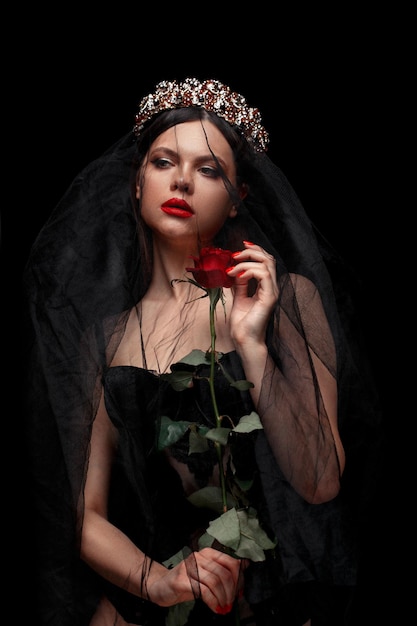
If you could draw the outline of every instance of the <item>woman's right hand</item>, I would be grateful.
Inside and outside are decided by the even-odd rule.
[[[240,595],[244,582],[243,573],[250,561],[237,559],[212,548],[205,548],[200,551],[191,553],[188,557],[171,569],[167,569],[154,563],[151,568],[146,587],[149,600],[161,606],[169,607],[182,602],[189,601],[199,598],[215,613],[224,614],[231,610],[236,597]]]

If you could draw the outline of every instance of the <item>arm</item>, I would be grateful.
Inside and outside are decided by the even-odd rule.
[[[107,520],[107,504],[113,455],[117,443],[115,430],[107,414],[102,396],[97,415],[93,426],[90,457],[85,489],[85,510],[83,524],[81,548],[81,557],[93,569],[106,579],[135,595],[149,600],[161,606],[170,606],[181,602],[196,599],[193,590],[198,589],[202,599],[214,612],[219,612],[219,607],[231,607],[237,593],[243,582],[241,574],[242,562],[216,550],[209,548],[193,554],[172,569],[165,568],[162,564],[153,561],[149,567],[149,560],[126,535]],[[198,567],[198,581],[191,580],[191,571],[196,572]],[[197,567],[187,567],[187,559],[193,559]],[[143,575],[146,571],[146,581],[143,583]]]
[[[283,293],[279,294],[274,259],[257,245],[247,246],[236,258],[237,264],[229,274],[237,276],[230,321],[232,337],[243,364],[247,378],[254,383],[253,398],[275,457],[286,478],[303,498],[312,503],[326,502],[336,496],[340,488],[340,476],[344,468],[345,456],[337,425],[337,386],[335,376],[335,350],[332,336],[317,289],[312,283],[302,276],[289,276]],[[280,367],[276,366],[269,354],[265,341],[267,325],[272,315],[275,315],[274,335],[278,337],[274,350],[279,354]],[[257,291],[252,297],[248,297],[248,283],[251,278],[257,280]]]

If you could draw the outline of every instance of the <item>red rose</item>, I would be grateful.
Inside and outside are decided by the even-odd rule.
[[[234,282],[233,278],[229,277],[225,270],[234,264],[234,262],[231,251],[220,248],[210,247],[201,248],[199,257],[190,257],[194,260],[195,268],[186,268],[186,271],[191,272],[196,282],[206,289],[232,286]]]

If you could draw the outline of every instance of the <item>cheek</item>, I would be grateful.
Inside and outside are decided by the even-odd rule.
[[[144,195],[145,191],[145,187],[147,187],[148,180],[151,178],[151,174],[149,164],[146,164],[141,166],[141,167],[137,173],[135,191],[136,199],[140,200]]]
[[[232,216],[237,212],[231,200],[229,195],[226,190],[222,190],[214,200],[211,204],[213,212],[217,214],[217,219],[224,222],[227,218]]]
[[[142,203],[147,202],[152,202],[152,198],[157,194],[160,187],[160,184],[157,179],[155,181],[150,172],[146,171],[141,177],[137,179],[136,184],[136,199],[141,200]]]
[[[234,217],[236,210],[231,204],[229,196],[219,195],[217,198],[212,200],[209,205],[205,205],[203,209],[199,213],[200,226],[206,225],[204,226],[213,234],[218,231],[229,217]]]

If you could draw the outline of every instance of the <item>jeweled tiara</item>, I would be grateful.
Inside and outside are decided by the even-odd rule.
[[[145,123],[156,114],[164,110],[196,106],[214,112],[232,125],[236,125],[249,143],[253,145],[254,149],[259,152],[266,151],[269,137],[267,132],[261,123],[261,116],[259,110],[248,106],[244,97],[236,92],[232,92],[229,87],[216,80],[206,80],[202,82],[194,78],[187,78],[183,82],[169,81],[162,81],[157,84],[155,92],[148,95],[142,99],[139,105],[139,110],[135,117],[134,134],[138,137]]]

